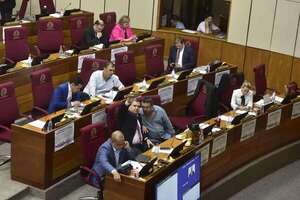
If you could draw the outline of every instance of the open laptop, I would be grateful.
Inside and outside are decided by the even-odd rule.
[[[169,155],[168,157],[176,158],[177,157],[180,155],[180,151],[182,150],[185,145],[187,141],[186,139],[185,141],[184,141],[179,145],[175,147]]]
[[[154,158],[149,162],[140,170],[139,175],[141,177],[146,176],[153,172],[153,166],[155,162],[157,159],[157,157]]]
[[[52,128],[58,127],[57,126],[57,124],[62,120],[65,115],[65,113],[63,113],[61,114],[56,116],[46,121],[46,122],[43,128],[42,129],[43,131],[47,130],[48,125],[51,120],[52,124]]]
[[[146,90],[152,90],[157,88],[165,79],[165,77],[161,77],[161,78],[154,80],[151,82],[149,88]]]
[[[193,70],[194,69],[190,69],[185,71],[184,71],[180,73],[177,79],[178,81],[181,80],[185,79],[188,75],[190,75]]]
[[[214,124],[211,124],[203,129],[201,129],[202,132],[205,137],[211,132],[213,128],[216,124],[217,123],[212,123]]]
[[[91,112],[93,108],[99,105],[100,104],[100,100],[96,101],[95,101],[84,106],[84,107],[81,113],[79,114],[81,115],[85,115]]]
[[[146,38],[147,38],[151,37],[151,33],[143,33],[139,35],[138,34],[136,42],[138,42]]]
[[[262,108],[263,108],[263,112],[266,112],[273,104],[274,106],[274,102],[270,102],[266,104],[264,104]]]
[[[114,101],[119,101],[124,99],[124,97],[132,91],[132,87],[127,87],[123,89],[118,91],[116,95],[113,100]]]
[[[235,116],[231,122],[232,125],[236,125],[240,123],[242,119],[246,117],[248,114],[248,112],[245,112],[245,113]]]

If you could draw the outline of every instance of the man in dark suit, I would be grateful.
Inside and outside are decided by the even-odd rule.
[[[195,67],[195,62],[196,64],[195,58],[195,54],[194,50],[190,45],[186,45],[184,44],[184,40],[181,38],[176,38],[175,43],[170,49],[168,64],[169,70],[173,70],[179,71],[192,68]]]
[[[97,20],[92,27],[88,27],[84,32],[84,36],[82,42],[81,41],[82,46],[88,46],[88,47],[96,45],[103,44],[105,49],[109,47],[109,38],[105,32],[104,31],[104,22],[101,20]]]
[[[116,131],[114,132],[113,132],[110,139],[109,139],[99,147],[93,167],[93,169],[97,174],[101,180],[102,181],[103,180],[105,175],[108,174],[112,174],[115,181],[120,182],[121,180],[120,174],[118,173],[117,168],[123,163],[131,159],[133,159],[130,154],[129,151],[130,151],[130,147],[128,141],[125,141],[124,134],[120,131]],[[97,185],[102,183],[96,183],[96,178],[94,177],[93,176],[92,181]]]
[[[13,8],[16,6],[16,1],[14,0],[0,0],[0,6],[1,20],[1,24],[5,24],[4,23],[11,20]]]
[[[142,119],[139,113],[139,109],[141,105],[140,101],[133,97],[129,97],[126,101],[126,102],[121,105],[119,109],[119,113],[118,120],[120,129],[123,133],[125,137],[125,138],[129,143],[132,148],[132,152],[130,152],[134,155],[137,155],[147,150],[147,148],[148,148],[153,145],[153,144],[149,139],[146,134],[147,133],[143,131]]]
[[[64,83],[60,85],[55,89],[53,94],[48,108],[48,112],[50,113],[63,109],[73,106],[78,106],[80,105],[80,101],[81,93],[80,91],[83,85],[82,80],[78,77],[76,77],[71,83],[69,82]]]

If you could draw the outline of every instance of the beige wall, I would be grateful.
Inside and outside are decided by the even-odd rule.
[[[117,20],[123,15],[128,15],[129,5],[129,0],[106,0],[105,8],[105,12],[110,12],[112,11],[116,12],[117,16]]]
[[[131,26],[133,27],[137,27],[141,29],[144,29],[151,30],[152,17],[153,13],[153,4],[154,0],[130,0],[130,6],[129,15],[131,19]]]
[[[99,18],[99,14],[104,12],[104,10],[105,0],[81,0],[81,9],[84,10],[89,11],[94,13],[94,20],[100,19]],[[85,3],[88,1],[90,3]]]

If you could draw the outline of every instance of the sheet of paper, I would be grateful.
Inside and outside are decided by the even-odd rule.
[[[196,33],[198,32],[193,30],[188,29],[184,29],[180,31],[182,31],[182,32],[195,34]]]
[[[243,114],[247,112],[248,111],[242,110],[235,110],[235,113],[241,115],[239,114]]]
[[[188,79],[187,92],[187,96],[195,95],[194,94],[194,93],[197,87],[199,80],[200,80],[204,77],[200,76],[194,78]]]
[[[280,109],[277,110],[272,112],[268,114],[268,118],[267,122],[266,129],[267,130],[271,129],[279,125],[280,125],[281,116],[282,110]]]
[[[144,163],[140,163],[136,161],[130,160],[127,161],[121,165],[124,166],[128,164],[131,164],[134,170],[135,169],[139,171],[146,165]]]
[[[96,112],[92,114],[92,124],[99,123],[107,124],[106,123],[106,114],[105,110],[101,110],[101,111]]]
[[[38,120],[34,120],[36,121],[33,121],[29,123],[28,124],[37,128],[42,129],[44,126],[46,122],[44,121]]]
[[[295,119],[299,117],[300,115],[300,102],[295,102],[293,105],[291,119]]]
[[[249,121],[248,121],[242,124],[241,138],[240,139],[241,142],[250,138],[254,136],[255,132],[256,124],[256,119],[254,119]]]
[[[212,150],[211,157],[214,157],[220,154],[225,151],[227,143],[227,133],[226,133],[224,134],[223,134],[217,137],[213,140]]]
[[[200,149],[201,157],[201,166],[205,165],[208,161],[209,159],[210,143],[209,143]]]
[[[81,71],[83,60],[86,58],[95,58],[95,53],[93,54],[79,55],[78,58],[78,69],[77,70],[79,74]]]
[[[55,131],[54,135],[55,139],[54,148],[55,152],[59,150],[72,143],[74,143],[74,122],[72,122],[62,127]]]
[[[169,85],[171,86],[167,86],[159,89],[158,91],[158,95],[159,95],[161,99],[161,103],[162,105],[173,101],[174,85]]]
[[[284,99],[284,98],[277,96],[275,96],[275,101],[281,103]]]
[[[224,71],[223,71],[215,73],[215,86],[218,87],[222,76],[225,74],[230,74],[230,70],[226,70]]]
[[[115,54],[125,52],[129,51],[128,50],[128,46],[123,46],[123,47],[111,49],[111,62],[115,62]]]
[[[220,118],[221,120],[226,122],[230,122],[234,119],[233,118],[232,116],[221,115]]]
[[[204,129],[208,127],[210,125],[206,123],[200,123],[199,126],[200,129]]]

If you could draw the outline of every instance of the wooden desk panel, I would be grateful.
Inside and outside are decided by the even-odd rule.
[[[77,73],[78,60],[78,56],[73,56],[63,59],[59,59],[47,62],[40,65],[34,66],[30,68],[25,68],[20,70],[5,74],[0,76],[0,83],[8,81],[13,81],[16,87],[16,91],[17,101],[21,112],[27,112],[32,109],[33,101],[31,86],[30,74],[34,71],[46,68],[50,68],[53,78],[53,83],[55,87],[64,82],[72,79]],[[137,76],[140,80],[143,78],[145,73],[146,73],[144,52],[144,48],[146,45],[158,43],[164,45],[164,40],[160,39],[152,39],[150,40],[146,40],[143,42],[129,45],[129,50],[134,51],[137,68]],[[111,54],[111,48],[96,51],[96,58],[100,58],[110,60]],[[116,48],[120,47],[120,45],[112,47],[112,48]]]

